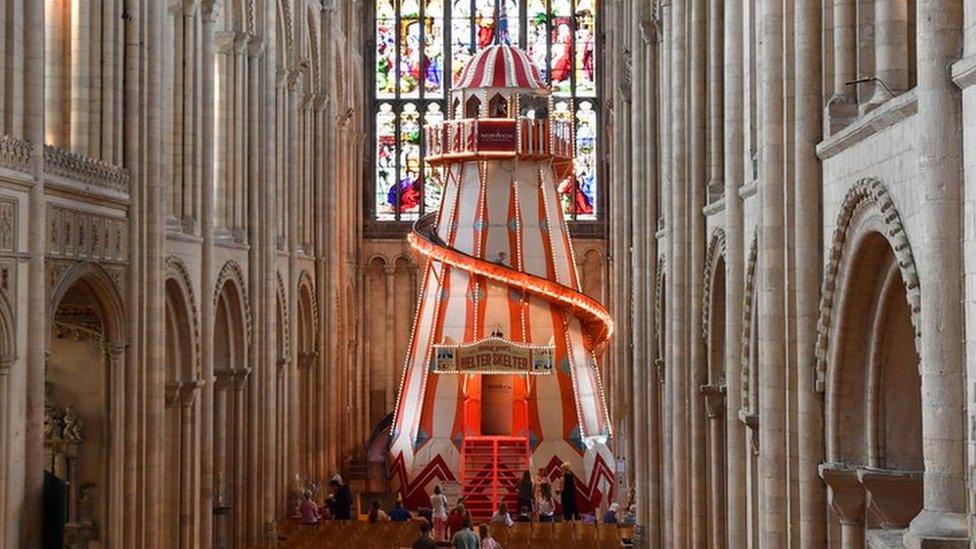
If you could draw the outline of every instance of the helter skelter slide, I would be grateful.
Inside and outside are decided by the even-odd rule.
[[[470,60],[451,95],[450,120],[424,128],[427,159],[440,173],[445,188],[439,212],[419,220],[408,238],[411,247],[427,258],[417,310],[396,405],[390,451],[392,482],[410,508],[426,506],[434,483],[464,496],[475,518],[487,517],[502,500],[515,509],[517,482],[523,471],[543,469],[550,478],[566,462],[577,477],[577,500],[581,513],[596,507],[613,487],[613,457],[609,449],[610,423],[595,355],[612,336],[613,322],[604,306],[580,292],[572,246],[556,190],[558,183],[573,174],[573,139],[571,122],[549,118],[552,106],[547,86],[526,54],[515,47],[496,43]]]

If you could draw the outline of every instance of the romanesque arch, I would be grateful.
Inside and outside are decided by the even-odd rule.
[[[214,516],[216,539],[221,545],[232,546],[245,535],[244,520],[241,511],[245,491],[244,472],[246,467],[245,442],[249,426],[246,410],[249,404],[246,383],[251,371],[248,354],[251,340],[250,307],[242,270],[236,262],[228,261],[222,268],[217,278],[213,300],[214,314],[214,340],[213,345],[215,382],[214,389],[214,414],[213,451],[214,491],[216,503],[227,511]]]
[[[0,289],[0,368],[10,365],[17,356],[15,322],[12,308],[5,292]]]
[[[298,290],[298,323],[296,335],[298,386],[298,433],[297,448],[300,473],[312,477],[317,473],[314,457],[319,446],[319,433],[313,428],[316,424],[317,412],[321,403],[318,397],[322,385],[318,363],[318,338],[317,305],[315,299],[315,286],[309,271],[304,271],[299,275]]]
[[[835,528],[841,528],[848,539],[863,540],[866,528],[905,528],[922,506],[921,492],[924,467],[922,448],[921,379],[919,373],[919,297],[918,277],[908,238],[894,202],[881,181],[863,178],[851,188],[841,206],[826,267],[821,305],[817,351],[817,381],[825,396],[826,464],[821,468],[830,490]]]
[[[164,501],[163,539],[168,546],[188,547],[192,545],[195,526],[199,520],[194,488],[195,466],[199,457],[199,446],[195,443],[200,428],[196,419],[199,407],[199,390],[204,383],[200,367],[198,305],[191,277],[183,261],[173,255],[166,259],[164,288],[165,294],[165,404],[162,436],[164,441],[163,497]]]
[[[124,462],[125,400],[134,396],[125,394],[126,374],[125,354],[127,338],[122,297],[115,284],[103,268],[93,263],[77,263],[66,270],[52,289],[48,306],[48,357],[45,369],[45,421],[47,425],[44,442],[47,470],[69,482],[69,499],[75,503],[68,511],[68,523],[90,541],[105,545],[121,536],[123,504],[121,500]]]

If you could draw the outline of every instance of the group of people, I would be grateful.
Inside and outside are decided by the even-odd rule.
[[[293,515],[297,517],[302,525],[314,525],[325,519],[340,520],[350,520],[352,516],[352,509],[353,499],[348,486],[339,474],[333,476],[329,483],[331,492],[324,505],[320,507],[314,499],[314,493],[310,490],[305,490],[301,501]]]

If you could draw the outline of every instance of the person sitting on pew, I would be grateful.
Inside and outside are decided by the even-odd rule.
[[[318,506],[313,499],[312,491],[306,490],[304,493],[304,497],[299,506],[298,512],[301,524],[306,525],[313,525],[318,523],[321,519]]]
[[[455,549],[479,549],[480,543],[479,536],[473,532],[471,519],[468,517],[463,520],[461,529],[460,529],[452,536],[451,543]]]
[[[479,527],[480,549],[501,549],[500,544],[495,539],[491,537],[490,529],[488,524],[481,524]]]
[[[528,522],[528,523],[532,522],[532,516],[530,507],[526,506],[521,506],[520,512],[518,516],[515,520],[515,522]]]
[[[503,524],[508,527],[512,526],[514,522],[511,517],[508,511],[507,504],[502,501],[499,506],[495,513],[491,516],[491,523]]]
[[[613,501],[610,505],[607,511],[604,516],[603,522],[607,524],[617,524],[618,522],[617,516],[619,509],[619,503]]]
[[[404,522],[409,520],[412,518],[410,512],[403,507],[401,497],[398,495],[394,506],[389,513],[389,519],[395,522]]]
[[[388,522],[392,519],[386,512],[381,509],[380,504],[378,500],[374,500],[372,503],[371,508],[368,519],[370,524],[375,524],[379,522]]]

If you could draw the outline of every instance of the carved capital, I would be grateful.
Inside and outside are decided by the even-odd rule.
[[[880,526],[887,529],[907,528],[912,519],[920,512],[923,506],[923,471],[903,471],[868,468],[859,468],[856,475],[865,492],[868,527]]]
[[[706,413],[710,419],[718,419],[724,417],[726,405],[726,387],[723,383],[722,385],[701,385],[700,390],[704,398]]]
[[[665,362],[663,358],[657,358],[654,363],[655,365],[657,376],[657,382],[660,384],[664,384],[666,380],[666,375]]]
[[[242,391],[246,387],[246,383],[250,374],[252,370],[249,367],[239,368],[240,369],[235,370],[234,379],[234,386],[236,391]]]
[[[9,374],[16,359],[16,357],[4,357],[0,359],[0,376],[5,376]]]
[[[819,467],[819,474],[828,487],[828,497],[830,505],[836,510],[840,517],[842,525],[859,525],[863,524],[865,494],[864,489],[858,477],[857,469],[846,464],[840,463],[822,463]]]
[[[759,456],[759,446],[760,442],[759,437],[759,418],[758,414],[750,413],[740,410],[739,415],[739,420],[745,425],[749,431],[750,439],[750,447],[753,455]]]
[[[124,355],[129,346],[129,342],[106,342],[103,346],[104,351],[110,360],[114,360],[121,359]]]

